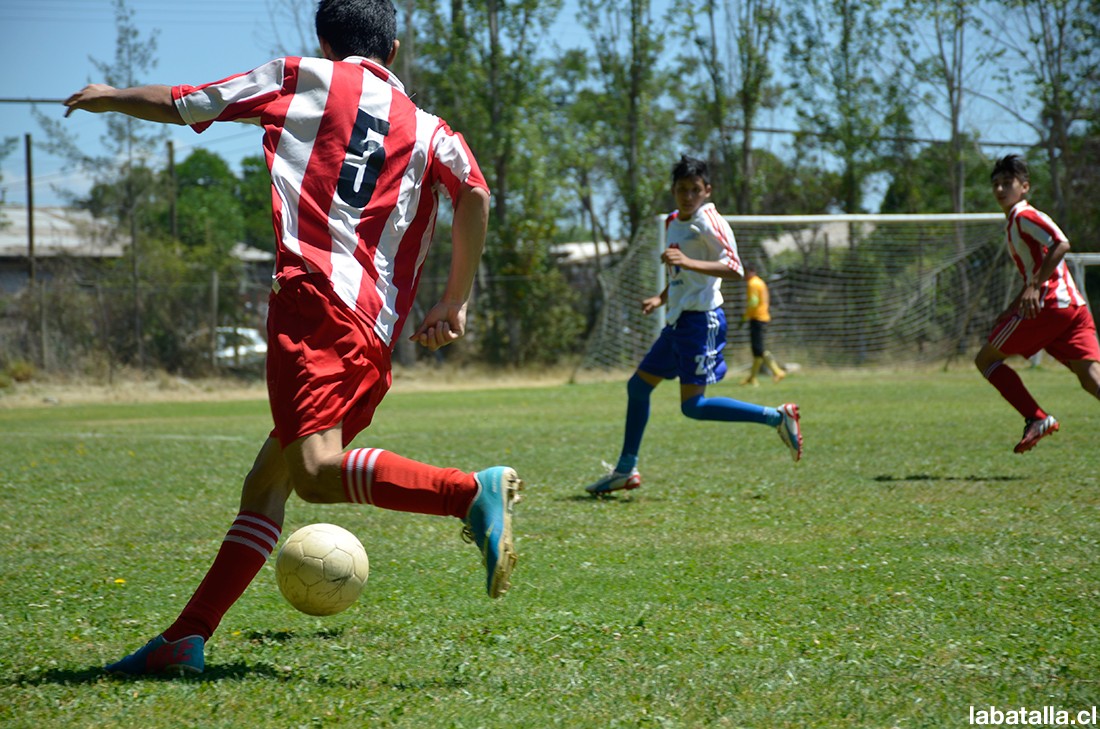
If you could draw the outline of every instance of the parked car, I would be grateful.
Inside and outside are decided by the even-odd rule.
[[[267,343],[258,329],[241,327],[217,327],[217,347],[214,354],[215,363],[219,366],[231,369],[254,368],[261,365],[265,362],[267,350]]]

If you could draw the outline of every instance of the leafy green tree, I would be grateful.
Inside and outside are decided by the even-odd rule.
[[[789,67],[792,79],[791,87],[803,135],[800,142],[828,153],[840,161],[842,174],[835,202],[845,213],[863,212],[863,185],[867,175],[875,169],[883,133],[883,120],[888,118],[896,105],[889,92],[896,87],[888,82],[892,76],[882,51],[884,34],[882,0],[806,0],[789,11],[784,21],[787,30]]]
[[[1095,120],[1096,99],[1100,92],[1100,4],[1095,0],[1000,0],[993,4],[986,30],[994,42],[1002,47],[1001,57],[1006,60],[998,76],[1003,83],[1003,98],[991,99],[1018,120],[1032,127],[1040,137],[1042,149],[1051,172],[1051,191],[1054,201],[1052,215],[1061,220],[1068,220],[1071,194],[1066,192],[1063,160],[1068,158],[1077,125]],[[1021,94],[1020,77],[1029,80],[1033,94]],[[1089,203],[1075,198],[1074,203]]]
[[[241,200],[238,195],[239,182],[226,162],[214,153],[198,147],[176,168],[177,209],[180,242],[186,247],[201,252],[200,256],[214,266],[228,258],[233,246],[242,240],[244,229]]]
[[[599,142],[592,155],[609,179],[620,211],[618,224],[628,245],[634,245],[651,230],[653,216],[668,207],[669,173],[677,158],[676,110],[667,102],[680,82],[679,77],[661,64],[663,41],[658,31],[663,26],[654,18],[651,3],[646,0],[613,0],[609,2],[580,0],[581,19],[589,33],[595,50],[591,74],[590,103],[600,110],[599,118],[592,120]]]
[[[953,186],[944,186],[943,181],[951,155],[951,141],[929,144],[907,160],[907,174],[895,176],[886,190],[880,212],[906,214],[929,213],[941,213],[953,210],[955,193]],[[960,146],[963,153],[961,166],[966,172],[962,186],[962,205],[965,210],[976,211],[988,211],[995,205],[991,196],[989,180],[990,160],[978,147],[974,138],[964,135]]]
[[[0,140],[0,164],[14,150],[18,141],[18,137],[7,137]],[[2,185],[3,181],[3,176],[2,169],[0,169],[0,203],[4,202],[6,195],[6,188]],[[0,230],[10,225],[10,221],[6,220],[2,212],[0,212]]]
[[[427,32],[416,38],[415,99],[422,107],[443,117],[464,133],[492,190],[492,212],[478,299],[477,332],[485,354],[491,361],[521,364],[534,358],[545,361],[548,352],[536,342],[554,340],[553,333],[541,328],[531,317],[574,297],[547,253],[567,199],[557,180],[559,166],[549,140],[558,136],[552,130],[558,121],[547,90],[553,68],[543,52],[551,25],[561,4],[523,0],[515,2],[454,0],[446,10],[436,3],[422,3],[417,10]],[[434,256],[423,280],[441,277],[447,262],[442,254]],[[572,330],[580,316],[572,307],[560,326]]]
[[[711,160],[716,203],[721,210],[743,214],[753,214],[755,170],[754,128],[763,109],[773,108],[780,102],[781,88],[775,81],[771,56],[778,37],[780,15],[776,0],[747,0],[733,5],[707,0],[685,0],[676,12],[693,20],[678,26],[686,31],[686,48],[694,51],[680,56],[681,77],[693,80],[687,93],[677,93],[686,113],[687,140],[691,143],[709,151],[706,156]],[[735,130],[740,130],[740,144],[735,144]]]
[[[964,114],[974,79],[986,69],[993,60],[989,48],[973,47],[981,38],[982,25],[973,4],[964,0],[904,0],[899,14],[893,18],[890,27],[900,52],[906,63],[901,66],[916,87],[927,90],[926,94],[906,93],[921,100],[931,111],[948,122],[950,144],[935,146],[945,154],[942,165],[950,184],[950,205],[941,210],[959,213],[967,211],[966,201],[967,177],[971,171],[966,166],[965,141],[963,128]],[[898,168],[894,172],[904,175],[906,168]],[[982,204],[977,209],[986,209],[988,205]]]
[[[260,155],[247,157],[241,160],[241,172],[237,187],[237,196],[240,202],[242,228],[242,241],[250,246],[270,252],[273,248],[272,199],[270,175],[264,158]]]
[[[102,117],[108,131],[101,137],[101,153],[92,155],[74,138],[63,122],[38,113],[36,117],[48,134],[46,149],[55,154],[73,160],[95,180],[97,185],[111,186],[115,180],[124,183],[119,233],[125,230],[129,240],[129,251],[134,359],[140,365],[144,363],[144,344],[141,286],[143,273],[142,250],[139,232],[144,212],[139,209],[140,201],[148,198],[149,190],[135,186],[140,179],[155,179],[144,174],[145,162],[166,137],[162,126],[121,114],[107,114]],[[142,84],[141,75],[155,67],[156,31],[144,38],[140,34],[133,11],[124,0],[113,0],[116,34],[115,55],[112,61],[91,59],[101,81],[114,87],[129,87]]]

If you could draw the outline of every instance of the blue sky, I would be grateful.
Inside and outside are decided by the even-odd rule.
[[[0,98],[63,98],[99,77],[89,58],[113,60],[115,44],[113,5],[109,0],[0,0],[0,66],[6,70],[0,80]],[[128,0],[143,39],[157,28],[156,66],[141,83],[200,84],[250,69],[276,56],[272,8],[282,0]],[[199,136],[186,127],[169,127],[178,162],[197,146],[205,147],[236,165],[242,157],[259,153],[259,130],[245,124],[215,125]],[[3,161],[4,200],[13,203],[26,202],[23,136],[30,132],[39,144],[46,136],[26,104],[0,104],[0,138],[18,137],[18,148]],[[34,154],[36,205],[58,204],[61,198],[53,189],[59,186],[82,193],[87,184],[68,161],[49,156],[36,147]],[[987,138],[1032,140],[1032,134],[991,111],[978,109],[970,113],[969,122]],[[81,145],[97,145],[106,128],[99,115],[78,113],[63,122]],[[566,47],[586,44],[586,34],[573,19],[576,3],[569,0],[554,31],[554,41]],[[789,128],[794,123],[781,112],[772,112],[760,119],[761,126]],[[757,142],[780,153],[788,140],[777,135],[757,135]],[[60,119],[64,109],[59,105],[38,105],[41,111]],[[917,129],[919,136],[945,137],[944,129]],[[281,40],[289,46],[296,34],[288,33]],[[654,7],[665,8],[668,2],[654,2]]]
[[[64,98],[87,83],[100,80],[90,59],[113,60],[116,36],[112,3],[107,0],[4,0],[0,5],[0,63],[7,71],[0,80],[0,98]],[[247,70],[275,57],[268,0],[129,0],[143,38],[159,28],[156,44],[157,66],[140,82],[200,84]],[[186,157],[190,150],[199,144],[236,163],[243,156],[259,153],[259,131],[244,124],[217,125],[200,135],[185,127],[170,127],[178,161]],[[27,105],[0,104],[0,138],[18,136],[20,147],[3,162],[7,202],[26,202],[23,136],[29,131],[39,143],[45,135]],[[34,155],[36,204],[49,204],[57,199],[50,186],[82,186],[80,176],[65,160],[52,158],[36,148]],[[96,145],[106,129],[99,115],[77,113],[64,122],[81,144]],[[38,110],[61,119],[63,106],[38,105]]]

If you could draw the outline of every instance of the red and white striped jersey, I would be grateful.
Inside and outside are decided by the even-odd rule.
[[[200,133],[215,121],[237,121],[256,124],[263,128],[263,146],[272,181],[273,222],[276,235],[276,277],[286,278],[301,273],[325,273],[338,296],[388,345],[392,343],[412,308],[420,271],[432,239],[441,187],[454,200],[462,183],[487,189],[484,177],[464,139],[439,118],[417,108],[406,95],[400,81],[382,65],[358,56],[337,62],[316,58],[284,57],[248,72],[198,87],[183,85],[171,89],[176,106],[185,122]]]
[[[719,213],[713,203],[704,203],[688,220],[681,219],[678,211],[671,213],[666,220],[666,242],[668,247],[679,247],[687,257],[698,260],[719,261],[737,273],[743,273],[733,232],[728,222]],[[668,291],[666,315],[666,323],[675,323],[682,311],[712,311],[724,302],[721,292],[722,278],[670,266],[668,278]]]
[[[1026,200],[1022,200],[1009,211],[1006,229],[1009,252],[1025,282],[1039,271],[1048,249],[1068,239],[1056,224],[1044,213],[1033,207]],[[1065,308],[1081,306],[1086,304],[1085,298],[1077,288],[1066,263],[1061,261],[1053,274],[1043,285],[1042,298],[1044,307]]]

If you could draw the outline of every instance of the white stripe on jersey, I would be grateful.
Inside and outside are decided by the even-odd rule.
[[[331,276],[334,291],[352,310],[356,309],[365,272],[364,268],[354,257],[359,241],[357,228],[362,218],[363,208],[347,205],[339,195],[334,195],[329,214],[329,229],[333,242],[330,259],[332,269]],[[371,73],[362,73],[362,87],[358,108],[377,119],[389,120],[393,91],[390,85]],[[394,258],[380,259],[376,254],[374,262],[379,278],[377,283],[380,296],[394,275],[387,264],[392,264]],[[368,130],[368,139],[384,145],[384,136],[373,130]]]
[[[1041,267],[1046,250],[1068,239],[1054,221],[1046,214],[1032,206],[1025,200],[1017,204],[1011,212],[1007,230],[1008,245],[1022,276],[1027,280],[1038,272]],[[1086,304],[1084,297],[1076,286],[1067,264],[1063,260],[1057,267],[1052,277],[1043,283],[1042,297],[1045,304],[1052,304],[1058,308],[1067,308]]]
[[[175,105],[185,123],[189,125],[201,124],[217,118],[231,100],[235,103],[247,103],[258,97],[281,87],[287,59],[281,58],[266,64],[250,74],[243,74],[203,88],[188,90],[186,102],[176,100]],[[258,117],[238,119],[242,123],[261,125],[263,121]],[[257,83],[258,78],[262,78],[265,83]],[[256,75],[261,70],[264,74]]]
[[[301,58],[298,76],[310,75],[321,80],[317,82],[299,84],[303,88],[292,97],[271,169],[271,175],[275,189],[281,200],[284,213],[281,217],[284,234],[283,245],[297,256],[302,257],[302,249],[298,226],[300,216],[297,212],[305,176],[327,100],[327,91],[331,82],[333,63],[321,59]],[[275,81],[281,86],[282,78]]]
[[[416,125],[414,143],[410,158],[399,184],[398,199],[380,235],[374,258],[374,263],[379,273],[379,279],[376,284],[381,306],[375,320],[374,331],[386,344],[391,344],[399,316],[397,309],[398,286],[393,285],[393,274],[385,268],[387,263],[395,261],[404,236],[419,209],[425,194],[421,184],[429,157],[428,146],[438,120],[417,110],[415,114]],[[427,249],[431,241],[432,226],[428,226],[426,239],[421,240],[414,269],[418,271],[427,254]],[[434,196],[429,195],[425,203],[435,206]]]

